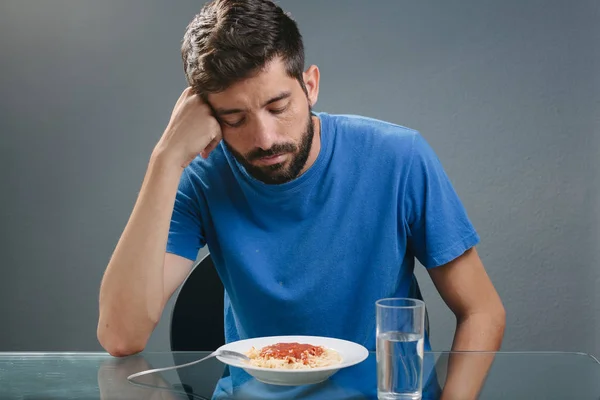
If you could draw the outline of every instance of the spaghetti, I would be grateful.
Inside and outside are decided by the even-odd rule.
[[[255,366],[274,369],[309,369],[329,366],[341,363],[343,359],[337,351],[320,346],[292,342],[294,343],[278,343],[257,349],[253,346],[246,354],[250,359],[249,363]]]

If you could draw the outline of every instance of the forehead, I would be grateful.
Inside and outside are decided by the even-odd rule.
[[[269,99],[284,92],[291,92],[293,95],[300,87],[298,81],[287,74],[285,66],[281,59],[276,59],[266,64],[264,68],[254,75],[246,79],[235,83],[222,92],[208,94],[208,100],[215,108],[230,107],[258,107]]]

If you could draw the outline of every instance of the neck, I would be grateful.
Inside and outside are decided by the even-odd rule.
[[[313,115],[311,118],[314,130],[314,134],[309,155],[306,162],[304,167],[301,172],[302,175],[305,172],[313,165],[317,158],[319,154],[321,147],[321,126],[320,121],[318,117]]]

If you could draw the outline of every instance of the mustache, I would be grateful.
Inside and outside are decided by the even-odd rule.
[[[258,148],[250,152],[245,158],[250,161],[254,161],[260,159],[264,157],[269,157],[283,153],[294,152],[298,149],[294,144],[290,143],[286,143],[282,144],[277,144],[266,150]]]

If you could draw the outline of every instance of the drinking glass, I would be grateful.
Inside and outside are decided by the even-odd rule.
[[[387,400],[417,400],[422,398],[423,361],[425,303],[421,300],[406,298],[387,298],[376,301],[376,320],[377,328],[376,335],[377,339],[376,350],[378,386],[378,399]]]

